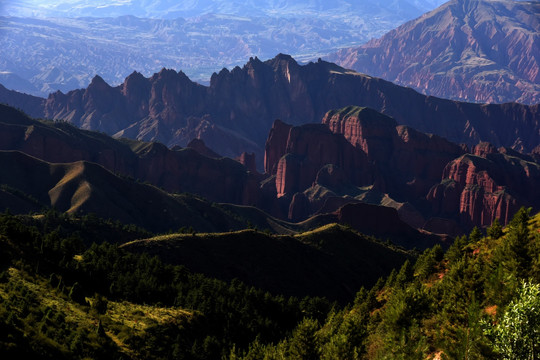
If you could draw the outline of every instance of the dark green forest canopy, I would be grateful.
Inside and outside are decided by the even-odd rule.
[[[438,357],[444,359],[498,359],[535,359],[540,353],[540,215],[530,217],[530,209],[521,208],[504,231],[497,220],[487,231],[487,236],[476,228],[469,235],[461,237],[444,253],[439,245],[425,251],[415,262],[408,262],[370,290],[360,289],[353,304],[341,309],[333,308],[323,323],[309,318],[302,321],[292,335],[277,344],[269,345],[258,342],[252,344],[248,352],[236,352],[236,358],[255,359],[303,358],[324,359],[330,358],[353,359],[422,359]]]
[[[446,252],[439,246],[426,250],[416,259],[410,259],[371,288],[358,290],[354,301],[343,307],[322,298],[300,298],[277,296],[236,281],[226,282],[191,273],[185,267],[165,264],[155,257],[127,252],[116,245],[144,237],[143,230],[93,218],[75,219],[52,212],[37,217],[0,215],[0,352],[10,359],[24,355],[44,358],[93,358],[276,359],[280,358],[303,359],[381,359],[386,358],[423,359],[436,356],[443,358],[533,358],[540,350],[539,324],[540,294],[540,215],[531,216],[530,211],[522,208],[504,230],[496,221],[484,234],[476,228],[470,235],[458,238]],[[104,234],[111,234],[97,244],[91,242]]]

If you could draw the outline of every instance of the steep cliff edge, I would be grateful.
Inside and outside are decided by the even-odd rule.
[[[536,155],[526,155],[509,148],[497,149],[489,143],[480,143],[469,151],[466,146],[454,144],[438,136],[422,133],[408,126],[398,125],[395,120],[371,109],[352,106],[328,112],[323,119],[323,124],[289,126],[277,120],[266,144],[266,169],[275,174],[274,182],[277,196],[289,203],[288,218],[295,221],[303,220],[311,215],[334,212],[348,203],[368,203],[392,207],[397,210],[400,218],[413,227],[440,233],[458,234],[475,226],[487,226],[497,217],[505,224],[520,206],[540,207],[540,198],[536,186],[540,181],[539,174],[540,165],[534,161]]]
[[[505,225],[521,206],[532,206],[536,211],[540,205],[540,164],[523,158],[520,154],[508,154],[504,149],[498,150],[486,143],[474,149],[474,154],[466,154],[454,160],[447,165],[444,170],[441,183],[433,187],[427,196],[428,201],[432,203],[434,215],[455,219],[465,226],[489,226],[496,217]]]

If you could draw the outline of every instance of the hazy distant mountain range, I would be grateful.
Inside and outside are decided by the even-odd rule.
[[[406,1],[386,0],[357,2],[351,1],[188,1],[181,2],[163,1],[118,1],[114,2],[76,1],[29,1],[7,1],[0,10],[0,24],[0,83],[11,89],[42,96],[57,90],[66,91],[87,86],[94,75],[99,74],[109,83],[118,84],[135,69],[147,76],[165,67],[183,71],[197,81],[207,81],[212,73],[223,68],[242,64],[251,56],[269,58],[280,52],[293,54],[299,60],[316,59],[345,47],[357,46],[394,28],[405,21],[412,19],[441,4],[442,0]]]
[[[259,1],[249,0],[232,1],[222,0],[193,0],[189,1],[149,0],[138,1],[126,0],[107,1],[103,0],[94,1],[84,0],[51,0],[47,1],[29,0],[15,0],[5,5],[4,11],[15,16],[31,16],[78,17],[82,16],[101,17],[113,17],[127,15],[166,19],[197,16],[210,13],[247,16],[299,17],[306,16],[328,17],[333,16],[349,17],[362,16],[359,12],[374,15],[390,16],[389,14],[406,17],[416,16],[416,14],[430,10],[444,2],[440,0],[373,0],[363,1],[341,0],[334,1],[318,0],[263,0]]]
[[[344,49],[327,59],[348,68],[380,77],[398,84],[411,87],[426,94],[465,101],[498,103],[514,101],[529,104],[540,103],[540,1],[519,2],[510,0],[453,0],[417,19],[408,22],[383,36],[357,48]]]

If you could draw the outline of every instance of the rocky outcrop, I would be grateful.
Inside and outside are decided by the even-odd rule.
[[[349,107],[328,112],[323,119],[323,123],[327,125],[332,132],[343,135],[351,144],[365,153],[370,162],[376,166],[375,180],[374,184],[379,190],[389,193],[394,197],[399,199],[410,200],[424,196],[434,183],[439,182],[442,171],[448,162],[463,154],[462,148],[444,139],[437,136],[425,134],[406,126],[398,126],[395,120],[368,108]]]
[[[183,73],[165,69],[149,78],[133,72],[120,86],[110,87],[99,77],[94,78],[88,88],[72,91],[65,94],[58,92],[50,95],[40,113],[47,118],[62,119],[81,127],[145,141],[159,141],[168,146],[179,145],[183,147],[194,138],[200,138],[212,149],[222,155],[235,158],[243,152],[254,152],[262,164],[265,140],[276,118],[295,126],[308,123],[317,123],[329,110],[351,105],[370,107],[391,117],[399,124],[409,126],[423,132],[436,134],[454,142],[475,145],[480,141],[488,141],[498,147],[505,146],[529,153],[540,141],[540,126],[538,106],[526,106],[517,104],[489,105],[469,104],[429,97],[380,79],[357,73],[324,61],[300,65],[288,55],[280,54],[273,59],[263,62],[255,57],[242,67],[236,67],[230,71],[225,69],[213,75],[208,87],[190,81]],[[0,101],[9,103],[10,99],[4,99],[0,91]],[[276,170],[267,168],[266,172],[274,174]],[[270,163],[277,164],[274,158]]]
[[[317,174],[315,180],[315,184],[339,191],[350,186],[351,184],[349,179],[345,170],[339,167],[334,164],[327,164],[320,169]]]
[[[278,218],[301,221],[313,215],[324,216],[352,203],[366,203],[393,208],[401,220],[414,227],[434,232],[451,232],[456,234],[474,225],[485,226],[497,216],[505,224],[520,205],[539,207],[540,197],[537,186],[540,180],[540,165],[535,162],[535,154],[526,155],[509,148],[498,149],[487,143],[481,143],[474,147],[471,154],[465,154],[466,149],[434,135],[423,134],[369,108],[349,107],[327,113],[322,124],[291,126],[276,120],[267,142],[266,167],[272,174],[260,174],[253,169],[254,157],[246,154],[240,159],[243,163],[227,158],[219,158],[199,140],[192,142],[190,147],[169,149],[163,144],[122,139],[115,140],[103,134],[83,131],[65,122],[34,121],[8,106],[0,106],[0,150],[17,150],[50,162],[68,163],[82,160],[99,164],[116,174],[148,182],[171,192],[197,194],[212,201],[256,206]],[[12,199],[11,195],[3,193],[1,198]]]
[[[424,197],[432,186],[440,181],[442,171],[448,162],[463,154],[462,148],[439,137],[423,134],[409,127],[397,125],[395,120],[368,108],[349,107],[328,112],[323,119],[323,124],[312,124],[292,127],[277,121],[271,131],[266,147],[266,171],[275,171],[276,195],[290,200],[289,219],[294,220],[304,219],[328,206],[329,199],[348,196],[348,200],[331,200],[338,205],[356,201],[358,197],[365,198],[360,187],[370,187],[370,191],[378,193],[386,193],[392,201],[417,203],[419,199]],[[412,205],[403,207],[403,213],[416,227],[424,223]],[[305,201],[309,199],[309,207]]]
[[[252,153],[243,152],[237,159],[241,164],[245,166],[247,170],[251,171],[253,173],[257,173],[256,158],[256,154]]]
[[[500,219],[501,223],[506,224],[521,206],[531,206],[537,210],[540,204],[540,191],[538,187],[540,180],[540,164],[523,159],[500,152],[493,152],[492,146],[482,145],[482,149],[476,148],[474,153],[482,156],[466,154],[451,162],[444,169],[442,182],[431,189],[427,197],[433,207],[433,213],[440,216],[457,220],[461,224],[466,227],[475,226],[489,226],[495,218]],[[490,148],[488,152],[479,150]]]
[[[349,203],[383,204],[396,210],[402,220],[415,227],[434,232],[457,234],[470,230],[472,226],[488,226],[496,216],[505,224],[521,206],[540,207],[540,194],[535,185],[539,183],[540,165],[534,162],[534,155],[526,155],[509,148],[496,149],[492,144],[483,142],[473,147],[469,154],[467,148],[450,142],[440,137],[419,132],[369,108],[347,107],[328,112],[320,125],[289,126],[277,121],[267,143],[266,169],[275,169],[276,195],[289,202],[288,219],[298,221],[313,215],[331,212]]]
[[[347,178],[351,182],[358,185],[367,185],[373,183],[373,171],[365,153],[351,145],[343,136],[333,133],[323,124],[310,124],[297,127],[292,127],[289,132],[285,153],[279,160],[276,167],[276,185],[278,197],[303,191],[312,185],[321,169],[329,163],[343,169],[343,178]],[[278,153],[278,149],[269,149],[269,153]]]
[[[342,109],[329,111],[324,117],[322,121],[334,133],[341,134],[354,146],[360,149],[373,161],[380,161],[387,162],[391,157],[393,150],[393,137],[395,133],[397,124],[395,120],[372,109],[350,106]]]
[[[289,206],[288,219],[294,222],[298,222],[303,220],[306,218],[306,214],[311,214],[311,206],[309,201],[305,194],[301,192],[298,193],[294,194]]]
[[[265,147],[264,164],[264,169],[266,173],[272,175],[276,174],[278,162],[282,156],[286,154],[287,144],[290,130],[293,126],[286,124],[279,120],[275,120],[268,136]]]
[[[328,58],[342,66],[408,86],[426,94],[465,101],[494,103],[517,102],[529,104],[540,104],[540,65],[538,55],[540,48],[538,37],[540,22],[538,18],[540,7],[539,2],[522,2],[506,0],[453,0],[432,11],[393,30],[382,37],[359,47],[342,50]],[[493,141],[486,138],[482,140]]]
[[[491,144],[487,142],[481,142],[473,148],[471,153],[476,156],[482,157],[486,158],[489,154],[493,154],[497,153],[497,149]]]

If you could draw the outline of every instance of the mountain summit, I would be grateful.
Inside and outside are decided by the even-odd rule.
[[[540,3],[531,1],[520,2],[508,0],[453,0],[436,9],[391,31],[382,37],[357,48],[344,49],[328,58],[343,66],[413,88],[426,94],[441,97],[476,102],[500,103],[513,101],[529,104],[540,103],[540,16]]]

